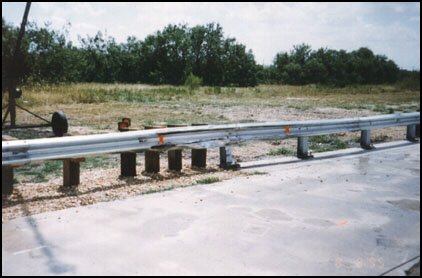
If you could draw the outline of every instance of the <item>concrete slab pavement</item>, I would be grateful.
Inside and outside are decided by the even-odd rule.
[[[302,161],[292,158],[242,164],[249,172],[261,171],[260,175],[253,175],[208,185],[201,185],[128,199],[30,216],[6,222],[2,226],[2,275],[378,275],[420,254],[420,143],[395,142],[377,145],[375,151],[364,151],[353,149],[315,155],[315,159]],[[411,262],[387,274],[391,275],[403,275],[416,261]]]

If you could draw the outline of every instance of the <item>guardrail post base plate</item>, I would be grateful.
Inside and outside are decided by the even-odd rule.
[[[2,165],[2,194],[6,194],[9,195],[13,193],[14,176],[13,171],[13,167],[3,167]]]

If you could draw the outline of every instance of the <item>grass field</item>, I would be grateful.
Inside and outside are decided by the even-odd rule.
[[[409,112],[420,109],[420,91],[406,91],[392,85],[363,86],[340,88],[327,88],[314,85],[303,86],[263,85],[252,88],[210,87],[202,87],[193,91],[185,87],[115,84],[89,84],[52,85],[23,87],[24,99],[17,102],[46,117],[51,113],[57,110],[63,110],[71,119],[73,125],[90,127],[94,130],[108,130],[115,129],[115,124],[123,116],[131,117],[134,123],[141,125],[157,122],[179,123],[186,122],[196,122],[219,123],[258,121],[253,117],[248,117],[233,119],[223,111],[231,107],[246,107],[258,109],[279,108],[288,108],[300,111],[312,111],[318,107],[365,111],[379,113]],[[23,122],[33,122],[32,116],[19,112],[19,120]],[[8,103],[3,93],[2,106]]]

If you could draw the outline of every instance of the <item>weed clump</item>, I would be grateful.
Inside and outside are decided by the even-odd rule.
[[[192,73],[190,73],[186,80],[184,85],[189,88],[189,89],[192,93],[193,91],[199,89],[202,84],[202,78],[196,76]]]

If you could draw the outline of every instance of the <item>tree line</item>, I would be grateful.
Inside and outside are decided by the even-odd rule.
[[[398,79],[400,75],[400,70],[396,63],[383,55],[375,55],[369,48],[363,47],[357,50],[350,52],[343,50],[334,50],[323,48],[313,51],[309,45],[305,44],[295,45],[289,53],[285,52],[281,52],[276,55],[273,66],[263,69],[263,74],[262,81],[265,82],[298,85],[302,85],[316,83],[330,86],[341,87],[348,85],[357,84],[361,85],[368,84],[374,84],[395,83]]]
[[[420,71],[414,73],[399,69],[393,61],[382,55],[376,55],[369,49],[364,47],[352,52],[340,51],[321,48],[315,51],[307,44],[296,45],[290,52],[281,52],[276,55],[271,66],[258,65],[252,52],[234,38],[225,38],[221,25],[213,23],[195,26],[191,28],[186,25],[168,25],[162,30],[148,36],[142,41],[130,35],[124,43],[117,43],[115,39],[100,32],[93,36],[79,37],[79,47],[66,39],[67,30],[54,30],[47,24],[42,28],[33,23],[28,23],[17,65],[12,65],[12,58],[19,28],[7,23],[2,16],[2,84],[6,84],[10,67],[14,66],[20,83],[96,82],[105,83],[137,83],[182,85],[192,75],[200,77],[204,85],[213,86],[254,86],[259,83],[303,85],[308,84],[319,84],[340,87],[353,84],[374,84],[393,83],[400,79],[411,77],[420,78]]]

